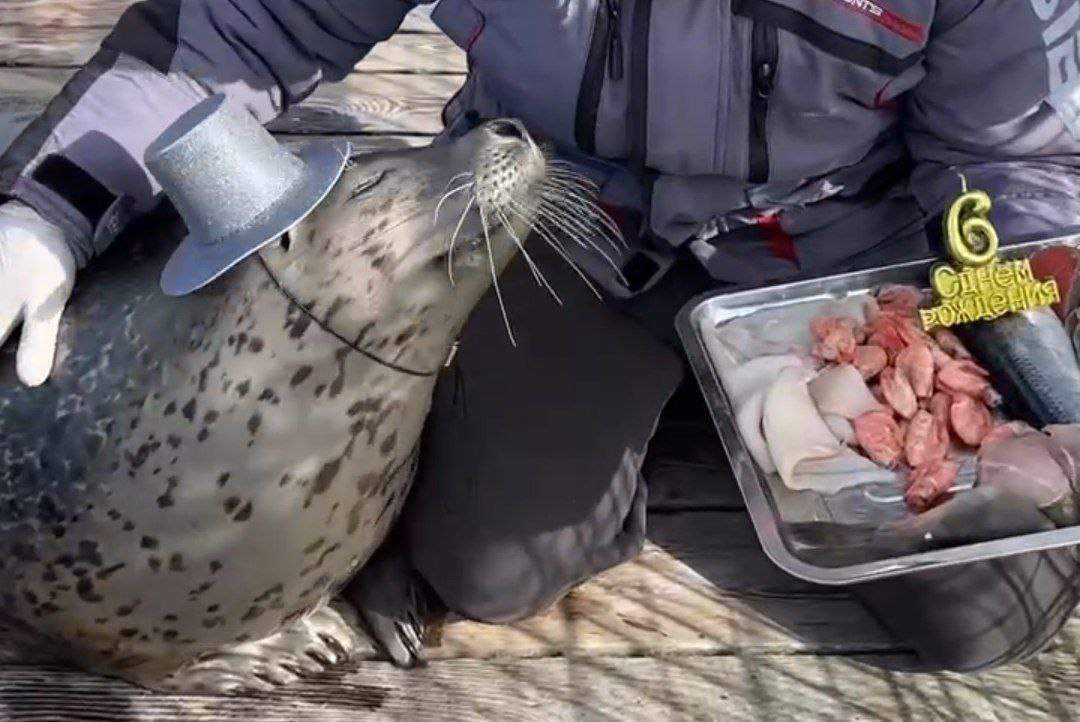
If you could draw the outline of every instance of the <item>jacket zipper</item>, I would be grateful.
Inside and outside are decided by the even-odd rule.
[[[595,23],[578,98],[575,120],[575,139],[580,149],[589,154],[595,154],[598,111],[602,93],[605,73],[613,81],[621,81],[624,73],[624,55],[621,25],[621,10],[622,0],[598,0]]]
[[[749,181],[762,184],[768,180],[770,172],[770,165],[767,132],[767,119],[770,99],[774,86],[779,52],[776,27],[760,21],[754,21],[751,46],[752,88],[750,108],[750,130]]]
[[[648,123],[649,67],[649,43],[653,0],[638,0],[635,6],[631,26],[631,44],[627,126],[629,149],[629,161],[630,169],[639,175],[644,175],[647,159]]]

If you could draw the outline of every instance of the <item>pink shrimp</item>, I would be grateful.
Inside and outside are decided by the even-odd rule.
[[[919,410],[912,419],[905,434],[904,441],[905,458],[908,464],[913,467],[919,467],[935,459],[944,459],[948,450],[948,435],[941,433],[938,421],[929,411]]]
[[[934,384],[934,364],[932,352],[929,347],[921,343],[912,343],[897,354],[896,361],[897,371],[905,377],[918,397],[923,398],[928,398],[932,395]]]
[[[885,350],[880,347],[871,345],[861,345],[855,347],[852,363],[861,374],[865,380],[869,380],[876,376],[887,366],[888,358]]]
[[[888,404],[901,416],[906,419],[911,419],[918,409],[918,401],[914,390],[906,377],[899,373],[895,367],[887,367],[880,373],[881,390]]]
[[[961,393],[976,398],[982,398],[990,387],[988,380],[988,372],[973,361],[968,359],[953,360],[941,368],[936,377],[937,385],[940,389],[956,393]]]
[[[947,499],[951,493],[959,472],[959,466],[954,462],[943,459],[935,459],[913,470],[909,478],[909,485],[905,493],[905,500],[909,508],[917,513],[925,511]]]
[[[939,347],[953,358],[960,359],[970,359],[971,355],[955,333],[948,329],[943,327],[937,327],[930,332]]]
[[[884,311],[893,311],[905,315],[914,315],[923,299],[923,294],[921,290],[913,286],[897,284],[890,284],[882,287],[878,292],[876,298],[879,308]]]
[[[950,419],[953,430],[964,443],[973,446],[978,446],[991,430],[993,423],[990,413],[984,404],[971,397],[964,394],[955,394],[950,410]]]
[[[883,466],[893,469],[899,462],[903,451],[899,428],[891,414],[885,411],[871,411],[856,418],[853,422],[856,435],[856,441],[870,459]]]
[[[856,345],[856,333],[857,323],[852,319],[844,317],[819,317],[812,320],[810,324],[811,332],[817,341],[813,350],[814,355],[823,360],[848,362],[852,359]]]

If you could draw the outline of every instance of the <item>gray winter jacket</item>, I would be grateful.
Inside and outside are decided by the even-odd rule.
[[[758,281],[844,268],[856,263],[925,251],[924,225],[960,187],[958,169],[996,199],[995,221],[1007,236],[1080,226],[1080,0],[472,0],[441,0],[433,19],[469,55],[470,77],[444,113],[449,126],[474,117],[516,116],[568,155],[581,158],[609,178],[608,195],[644,209],[652,230],[639,249],[655,261],[632,285],[640,288],[678,245],[688,247],[719,280]],[[100,51],[0,159],[0,193],[21,199],[62,225],[81,264],[103,250],[129,218],[149,208],[160,191],[142,164],[143,149],[171,121],[210,92],[222,92],[266,122],[310,94],[321,81],[341,79],[378,42],[391,36],[418,0],[149,0],[129,8]]]

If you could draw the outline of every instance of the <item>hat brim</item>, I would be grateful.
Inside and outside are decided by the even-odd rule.
[[[278,203],[255,219],[245,228],[220,239],[208,239],[187,235],[175,250],[163,269],[160,280],[161,289],[168,296],[185,295],[200,289],[288,231],[310,214],[328,194],[342,174],[350,152],[350,144],[344,139],[314,141],[297,153],[306,166],[305,176],[300,186],[282,197]]]

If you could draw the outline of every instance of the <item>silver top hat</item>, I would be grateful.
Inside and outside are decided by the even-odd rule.
[[[200,103],[174,122],[145,151],[145,162],[186,223],[189,233],[168,261],[161,276],[161,288],[167,295],[180,296],[201,288],[296,225],[320,203],[340,177],[349,154],[348,141],[314,141],[295,155],[280,145],[250,114],[229,109],[222,95],[215,95]]]

